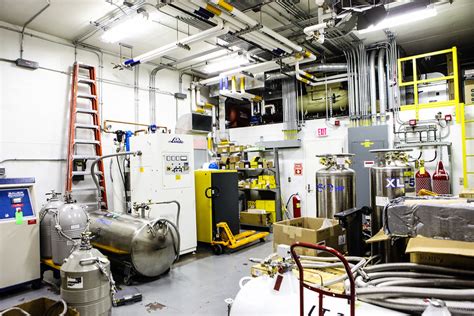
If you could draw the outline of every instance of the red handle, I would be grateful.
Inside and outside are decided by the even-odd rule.
[[[323,295],[348,299],[350,304],[350,315],[355,316],[355,281],[349,263],[341,253],[334,249],[326,246],[302,242],[297,242],[291,246],[290,249],[293,258],[298,267],[299,272],[300,294],[300,316],[304,316],[304,287],[312,291],[319,293],[319,314],[320,316],[324,315],[323,306]],[[342,263],[347,273],[350,284],[350,294],[340,294],[314,287],[304,282],[304,270],[299,257],[294,250],[297,248],[307,248],[327,252],[337,257]]]

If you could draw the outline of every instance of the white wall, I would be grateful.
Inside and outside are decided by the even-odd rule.
[[[17,59],[19,55],[19,34],[0,28],[0,161],[7,159],[42,158],[65,158],[67,153],[67,145],[69,114],[69,101],[71,77],[61,72],[70,72],[75,59],[74,48],[26,36],[24,58],[39,62],[40,67],[57,70],[53,71],[44,69],[30,70],[18,67],[1,59]],[[112,63],[118,63],[118,57],[104,54],[103,78],[131,86],[126,87],[104,82],[102,94],[103,99],[102,120],[107,119],[134,121],[134,75],[132,70],[112,70]],[[52,189],[64,193],[66,168],[65,162],[13,162],[0,163],[0,166],[7,168],[7,177],[35,177],[37,183],[36,190],[40,202],[44,202],[44,194]],[[176,114],[176,101],[170,94],[178,92],[178,73],[164,69],[156,76],[156,86],[165,93],[157,93],[157,124],[174,129]],[[140,106],[138,122],[149,123],[149,103],[148,90],[151,65],[140,65],[139,91]],[[98,67],[98,57],[93,53],[77,49],[77,60]],[[113,142],[114,135],[107,134],[103,135],[104,154],[114,151]],[[179,115],[189,112],[189,98],[178,103]],[[184,75],[183,90],[188,91],[190,77]],[[45,34],[35,33],[59,42],[65,41]],[[129,126],[114,125],[114,128],[133,129]],[[16,26],[1,22],[0,25],[17,28]],[[109,192],[109,204],[112,199]]]

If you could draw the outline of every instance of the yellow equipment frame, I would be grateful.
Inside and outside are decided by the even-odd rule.
[[[231,249],[235,249],[256,241],[258,240],[262,240],[269,235],[269,232],[257,232],[253,230],[243,232],[237,235],[234,235],[227,224],[226,222],[221,222],[216,225],[219,232],[220,240],[212,240],[211,245],[215,246],[216,245],[220,245],[227,248]]]
[[[401,105],[401,111],[410,110],[415,110],[416,114],[416,119],[419,120],[419,113],[420,109],[425,109],[443,107],[452,106],[456,107],[456,118],[458,123],[461,123],[459,112],[460,105],[459,90],[459,82],[458,67],[457,50],[456,46],[452,48],[433,52],[406,57],[398,59],[398,77],[399,87],[413,86],[414,92],[414,103],[409,105]],[[434,78],[418,80],[417,65],[417,60],[427,57],[446,54],[451,63],[448,62],[448,76],[443,76]],[[447,101],[443,101],[419,104],[418,91],[418,85],[423,84],[440,81],[444,81],[445,80],[452,83],[452,98]],[[403,82],[402,69],[402,64],[410,61],[412,62],[413,72],[413,81]]]
[[[474,158],[474,154],[467,153],[467,142],[474,141],[474,137],[467,137],[466,123],[474,123],[473,119],[466,120],[465,115],[465,107],[474,105],[474,104],[465,104],[460,102],[459,79],[458,67],[457,48],[452,46],[452,48],[433,52],[406,57],[398,59],[398,77],[399,87],[413,86],[414,92],[414,103],[409,105],[403,105],[399,108],[403,111],[415,110],[416,114],[416,119],[419,120],[419,110],[426,109],[453,106],[455,107],[456,120],[461,126],[462,148],[463,176],[463,185],[465,189],[469,189],[469,176],[474,175],[474,172],[468,170],[468,163],[467,158]],[[443,54],[448,55],[448,76],[443,76],[434,78],[418,80],[417,65],[417,60],[428,57]],[[450,99],[446,101],[419,104],[418,96],[418,85],[432,82],[443,81],[445,80],[449,83]],[[412,61],[413,73],[413,81],[403,82],[402,69],[402,63]]]

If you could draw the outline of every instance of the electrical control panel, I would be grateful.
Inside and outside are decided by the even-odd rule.
[[[190,170],[189,159],[189,153],[166,153],[163,155],[164,169],[164,173],[167,175],[173,175],[177,176],[185,174],[189,174]]]
[[[21,218],[35,217],[36,215],[33,209],[32,204],[30,198],[29,190],[26,188],[13,188],[11,189],[4,189],[0,190],[0,221],[15,221],[16,215],[17,212],[21,212]]]

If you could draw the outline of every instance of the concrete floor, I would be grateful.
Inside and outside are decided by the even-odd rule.
[[[117,307],[112,310],[113,315],[178,315],[227,315],[227,306],[224,299],[235,297],[239,289],[238,283],[241,278],[250,274],[251,263],[247,259],[251,257],[263,258],[272,252],[272,239],[268,237],[266,243],[259,243],[233,253],[228,253],[218,256],[213,255],[209,248],[199,249],[197,254],[184,255],[168,274],[156,280],[147,283],[133,284],[143,294],[143,301],[132,305]],[[3,293],[0,300],[0,311],[14,305],[43,296],[54,298],[59,297],[51,286],[46,285],[40,290],[23,289],[7,295]],[[51,278],[50,274],[45,279]]]

